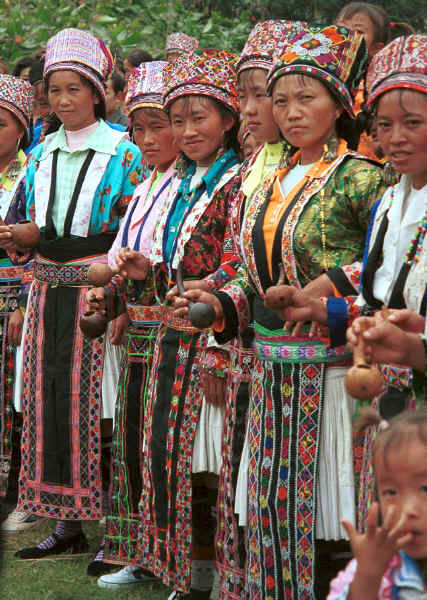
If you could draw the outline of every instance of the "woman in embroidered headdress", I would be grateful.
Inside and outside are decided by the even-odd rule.
[[[240,598],[244,597],[246,552],[244,528],[247,524],[247,451],[239,469],[245,435],[249,397],[249,385],[253,363],[252,347],[253,329],[249,328],[229,344],[215,347],[214,340],[210,339],[202,361],[204,393],[207,399],[213,403],[225,405],[222,459],[217,506],[216,567],[219,577],[219,594],[221,598]],[[232,239],[228,242],[236,255],[240,256],[240,226],[244,212],[266,177],[271,176],[279,165],[279,161],[288,151],[288,144],[281,139],[280,132],[273,118],[271,97],[266,94],[267,74],[272,65],[273,52],[300,24],[287,21],[267,21],[256,25],[250,34],[237,65],[240,110],[250,133],[256,141],[258,150],[250,160],[242,166],[241,176],[242,184],[233,204],[229,229]]]
[[[192,587],[205,597],[209,596],[213,574],[213,545],[214,523],[210,507],[216,498],[216,483],[221,461],[221,441],[223,408],[206,404],[201,390],[200,375],[201,350],[206,346],[207,334],[194,328],[188,320],[175,318],[171,309],[165,307],[153,361],[146,412],[145,447],[138,547],[138,556],[141,566],[149,569],[175,590],[171,597],[178,598]],[[141,259],[141,255],[122,249],[116,260],[127,276],[146,280],[145,289],[153,287],[162,304],[175,281],[177,268],[181,265],[184,278],[200,280],[216,271],[223,260],[223,241],[238,168],[237,149],[238,107],[234,55],[220,50],[204,50],[199,54],[189,54],[166,66],[164,105],[170,117],[173,134],[182,152],[176,177],[159,219],[151,253],[151,275],[147,278],[149,265]],[[235,274],[234,255],[207,285],[215,288]]]
[[[252,318],[255,322],[255,359],[249,415],[248,552],[246,587],[248,598],[314,598],[314,539],[341,539],[345,536],[339,522],[342,516],[354,521],[355,505],[352,458],[351,414],[352,402],[345,392],[344,379],[348,355],[343,347],[330,351],[324,341],[305,332],[295,337],[282,329],[284,320],[264,307],[264,296],[269,288],[283,281],[302,287],[333,265],[360,259],[371,206],[382,191],[382,171],[346,149],[344,120],[353,116],[353,97],[367,61],[366,47],[360,35],[336,26],[303,28],[287,39],[269,75],[267,87],[273,98],[273,114],[282,134],[288,142],[298,149],[285,167],[252,198],[243,220],[241,242],[244,262],[235,279],[215,294],[215,298],[199,292],[185,292],[188,297],[211,301],[217,313],[217,341],[225,341],[247,326]]]
[[[98,582],[99,586],[114,588],[154,580],[135,565],[137,550],[138,506],[141,494],[143,429],[150,371],[152,362],[154,345],[161,317],[161,306],[156,303],[155,298],[144,295],[141,283],[130,280],[116,280],[105,288],[95,288],[88,293],[87,302],[97,310],[108,296],[108,318],[112,319],[125,310],[131,322],[127,334],[126,353],[122,363],[115,417],[112,454],[112,477],[109,500],[111,511],[107,518],[105,561],[126,566],[118,572],[102,576]],[[154,168],[149,178],[137,187],[118,234],[108,255],[109,263],[114,267],[116,254],[123,247],[129,247],[149,258],[155,228],[160,212],[167,197],[175,173],[174,165],[178,150],[174,141],[168,115],[162,110],[163,74],[166,61],[140,64],[129,79],[126,103],[134,138],[144,156]]]
[[[167,36],[165,49],[166,55],[166,60],[169,62],[173,62],[180,56],[189,52],[194,52],[198,49],[199,45],[198,40],[184,33],[180,32],[175,32]]]
[[[57,531],[36,547],[24,549],[16,554],[21,558],[37,558],[71,549],[76,553],[87,548],[87,542],[81,528],[81,520],[99,520],[104,515],[101,470],[101,419],[112,419],[118,375],[120,352],[111,345],[121,338],[120,323],[116,322],[108,334],[93,341],[84,338],[78,325],[88,283],[87,270],[91,260],[105,261],[119,224],[141,175],[139,149],[126,139],[126,134],[110,129],[105,122],[105,81],[112,68],[111,54],[104,44],[87,33],[73,28],[58,32],[47,44],[44,77],[49,103],[61,126],[30,153],[26,176],[26,213],[40,228],[40,239],[35,259],[34,274],[27,311],[23,353],[23,412],[22,461],[19,485],[18,509],[57,519]],[[6,228],[1,228],[2,239],[10,240],[11,234]]]
[[[25,165],[26,159],[24,151],[28,143],[28,130],[32,111],[33,91],[29,83],[13,76],[0,74],[0,218],[3,224],[9,225],[25,219]],[[23,322],[23,316],[21,310],[25,310],[25,294],[20,292],[21,282],[24,276],[24,265],[13,264],[5,250],[0,249],[0,362],[2,375],[0,381],[0,497],[6,495],[11,464],[12,442],[14,373],[15,369],[15,347],[20,345]],[[14,511],[9,517],[7,529],[13,526],[12,521],[21,521],[23,517]]]

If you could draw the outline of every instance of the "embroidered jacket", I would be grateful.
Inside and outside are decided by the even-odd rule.
[[[86,237],[100,233],[117,231],[119,224],[119,219],[124,213],[132,197],[135,187],[142,179],[141,153],[138,148],[128,140],[126,133],[113,130],[101,120],[99,125],[104,131],[102,148],[94,148],[95,153],[84,180],[78,199],[71,226],[71,236]],[[46,225],[46,216],[50,193],[53,156],[54,151],[59,148],[59,133],[49,135],[29,154],[26,179],[27,217],[35,222],[41,228]]]
[[[213,164],[204,178],[204,189],[197,201],[185,214],[176,236],[174,252],[171,257],[165,255],[165,241],[168,235],[169,218],[181,183],[179,178],[175,177],[170,189],[169,195],[163,207],[155,232],[154,241],[150,258],[153,266],[152,273],[157,297],[162,302],[171,284],[178,266],[182,261],[184,278],[201,279],[217,271],[218,267],[223,264],[224,240],[228,217],[238,182],[239,165],[235,162],[217,178],[209,177],[217,163]],[[234,276],[238,263],[236,256],[230,253],[225,279],[227,282]],[[217,278],[213,286],[218,288],[224,281],[224,274],[222,271],[213,276]],[[146,290],[150,287],[147,281]]]
[[[427,197],[424,188],[418,192],[418,200],[424,198],[424,208],[416,206],[405,214],[404,222],[401,223],[401,208],[410,182],[406,176],[402,176],[401,181],[387,191],[375,205],[372,212],[365,247],[363,265],[350,265],[343,268],[343,273],[348,276],[353,272],[353,277],[361,279],[361,294],[356,299],[354,291],[342,284],[345,278],[338,269],[329,274],[333,282],[339,286],[344,297],[328,306],[328,318],[332,343],[343,338],[346,329],[360,314],[362,307],[367,304],[378,310],[384,302],[384,297],[379,300],[375,298],[375,285],[378,269],[382,264],[388,272],[389,288],[387,294],[388,300],[387,304],[393,308],[407,307],[425,316],[427,301],[425,283],[426,262],[425,257],[425,237],[403,286],[397,286],[398,276],[394,268],[403,264],[404,256],[400,256],[395,241],[385,246],[385,235],[389,228],[402,233],[406,230],[416,232],[416,227],[427,207]],[[385,221],[386,217],[391,221],[388,226]],[[383,281],[387,282],[387,277],[383,275]]]
[[[398,600],[421,599],[427,597],[423,594],[424,590],[424,585],[420,569],[417,563],[404,552],[400,552],[394,556],[382,578],[378,596],[378,600]],[[347,566],[330,584],[330,590],[326,600],[344,600],[349,597],[350,587],[355,575],[357,567],[357,562],[354,558]]]
[[[356,154],[347,151],[336,158],[319,177],[313,177],[290,203],[282,230],[276,233],[276,245],[283,266],[287,283],[301,288],[324,272],[324,258],[330,267],[351,263],[361,259],[371,207],[384,190],[381,169],[369,163]],[[223,340],[235,335],[239,329],[245,329],[251,320],[251,305],[255,295],[263,297],[266,289],[277,282],[279,273],[279,263],[273,263],[273,278],[269,274],[263,232],[263,219],[270,195],[270,186],[267,185],[253,198],[246,212],[242,228],[241,242],[243,257],[243,262],[234,280],[217,293],[223,303],[226,320],[224,333],[216,337]],[[325,245],[322,244],[322,228],[325,234]]]

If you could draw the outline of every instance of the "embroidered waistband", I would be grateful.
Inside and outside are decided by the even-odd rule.
[[[126,307],[128,315],[133,325],[136,326],[144,324],[160,324],[162,320],[163,306],[157,305],[152,306],[148,306],[136,305],[127,303]]]
[[[36,261],[34,267],[34,278],[39,281],[50,284],[53,286],[88,286],[90,285],[87,279],[87,274],[90,264],[78,264],[74,265],[70,264],[63,264],[47,263]]]
[[[195,329],[189,320],[174,316],[174,310],[166,307],[164,307],[162,317],[162,323],[168,327],[180,331],[191,333],[195,333],[201,331],[196,328]]]
[[[24,274],[24,267],[20,265],[10,265],[12,266],[0,267],[0,282],[6,282],[12,280],[16,280],[19,282],[22,278]]]
[[[283,331],[270,331],[255,322],[255,339],[253,343],[253,348],[255,356],[259,359],[280,363],[282,362],[291,363],[335,363],[351,357],[351,354],[344,345],[336,348],[329,348],[321,339],[309,337],[308,333],[303,333],[298,336],[291,336],[290,333]]]

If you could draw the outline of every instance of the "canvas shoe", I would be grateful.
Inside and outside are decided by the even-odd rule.
[[[39,524],[43,521],[43,518],[33,514],[21,511],[19,511],[15,508],[1,524],[1,531],[4,533],[16,533],[27,530]]]
[[[99,587],[104,588],[116,589],[122,586],[131,586],[139,584],[155,583],[158,579],[148,571],[139,567],[133,566],[125,566],[124,568],[114,573],[105,574],[100,577],[97,582]]]

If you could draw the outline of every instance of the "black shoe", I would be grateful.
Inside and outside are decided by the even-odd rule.
[[[111,571],[117,569],[117,565],[110,564],[103,561],[104,555],[104,544],[102,544],[94,557],[87,567],[87,575],[89,576],[98,577]]]
[[[87,575],[97,577],[110,572],[117,569],[117,565],[106,563],[102,561],[98,560],[94,560],[89,563],[87,570]]]
[[[83,531],[73,536],[65,538],[59,536],[55,533],[52,534],[56,541],[52,547],[47,549],[42,549],[37,546],[23,549],[15,553],[15,557],[23,559],[36,559],[43,558],[47,556],[60,554],[71,550],[71,554],[75,554],[87,552],[88,548],[88,543]]]

